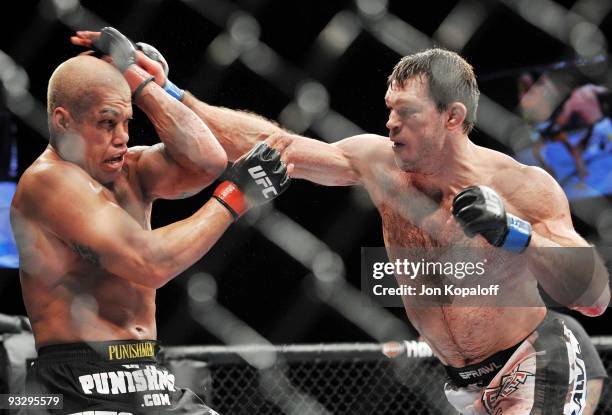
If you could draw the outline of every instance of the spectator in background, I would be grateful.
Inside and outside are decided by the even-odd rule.
[[[534,143],[531,147],[518,153],[516,158],[523,163],[541,166],[557,179],[562,186],[570,200],[578,198],[612,194],[612,182],[608,178],[608,173],[612,168],[612,122],[602,107],[600,97],[610,92],[605,87],[591,84],[585,84],[565,93],[566,86],[551,75],[545,74],[536,79],[533,75],[526,73],[519,77],[519,108],[526,122],[533,127],[532,139]]]
[[[586,84],[570,90],[561,81],[562,77],[557,78],[545,74],[536,79],[532,74],[525,73],[519,77],[519,108],[524,119],[533,129],[533,146],[519,153],[517,157],[522,163],[540,165],[558,180],[563,187],[569,199],[612,193],[612,182],[607,181],[607,176],[612,167],[612,124],[610,117],[602,107],[600,97],[609,92],[606,87],[590,84]],[[571,330],[580,332],[585,340],[582,349],[589,373],[587,405],[584,414],[593,414],[600,400],[604,380],[608,377],[604,366],[595,348],[580,323],[571,316],[551,311],[548,312],[562,319]]]

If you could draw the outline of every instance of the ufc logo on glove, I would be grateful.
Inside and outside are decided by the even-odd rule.
[[[213,195],[223,206],[227,208],[235,220],[242,216],[249,208],[267,203],[282,193],[289,186],[290,182],[285,164],[282,160],[278,151],[270,147],[266,143],[260,142],[253,147],[248,153],[235,162],[227,174],[227,179],[218,186]]]
[[[261,166],[258,165],[248,169],[248,171],[251,176],[255,181],[256,184],[264,187],[262,194],[266,197],[264,198],[269,198],[268,193],[273,192],[274,197],[278,194],[277,190],[273,186],[271,181]]]

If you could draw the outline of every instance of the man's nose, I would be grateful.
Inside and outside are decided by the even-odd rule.
[[[396,133],[399,131],[401,124],[399,121],[398,117],[397,117],[392,114],[390,114],[388,120],[386,124],[386,126],[391,133]]]
[[[117,147],[119,147],[123,145],[126,145],[129,140],[129,135],[127,126],[122,126],[117,127],[115,134],[113,138],[113,145]]]

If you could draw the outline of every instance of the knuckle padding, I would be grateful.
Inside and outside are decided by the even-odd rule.
[[[456,216],[464,222],[468,223],[473,221],[478,217],[480,213],[480,209],[475,206],[467,206],[457,212]]]
[[[460,197],[456,198],[456,199],[453,204],[453,212],[455,213],[469,206],[474,204],[478,199],[477,196],[469,194],[465,194]]]

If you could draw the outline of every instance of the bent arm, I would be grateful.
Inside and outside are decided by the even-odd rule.
[[[545,291],[560,303],[587,316],[597,316],[604,313],[610,302],[609,274],[605,265],[596,248],[587,242],[563,221],[551,221],[546,224],[541,222],[534,225],[530,248],[526,251],[530,257],[530,268]],[[551,225],[556,230],[551,235],[542,229],[543,225],[550,229]]]
[[[24,196],[24,201],[12,214],[24,216],[46,228],[85,260],[118,276],[150,288],[159,288],[193,264],[209,250],[233,221],[229,211],[215,200],[211,200],[190,217],[153,231],[144,229],[123,209],[109,200],[82,174],[71,172],[56,172],[32,178],[25,188],[29,189]]]
[[[138,165],[138,172],[143,190],[151,198],[174,198],[197,192],[212,182],[224,171],[227,161],[225,152],[206,124],[192,111],[170,96],[154,82],[150,82],[140,93],[135,101],[138,107],[143,110],[152,123],[162,142],[144,151],[141,156]],[[124,74],[131,86],[138,82],[130,79],[132,71],[136,72],[142,70],[134,65]]]
[[[568,201],[562,189],[550,175],[541,169],[527,166],[522,171],[523,176],[519,182],[522,189],[512,192],[509,199],[514,206],[520,206],[525,218],[531,222],[533,230],[529,247],[524,253],[528,258],[528,266],[544,290],[555,300],[568,307],[590,316],[597,316],[604,312],[610,301],[609,276],[605,265],[597,250],[576,232],[573,226]],[[537,200],[530,199],[535,195]]]
[[[227,153],[229,161],[234,161],[249,150],[257,142],[265,140],[268,145],[279,150],[292,178],[298,178],[329,186],[342,186],[362,184],[363,175],[368,174],[369,170],[366,164],[374,160],[394,166],[390,143],[387,138],[369,134],[350,137],[332,144],[293,134],[283,129],[275,123],[256,114],[208,105],[186,92],[182,102],[196,113],[211,129]]]

